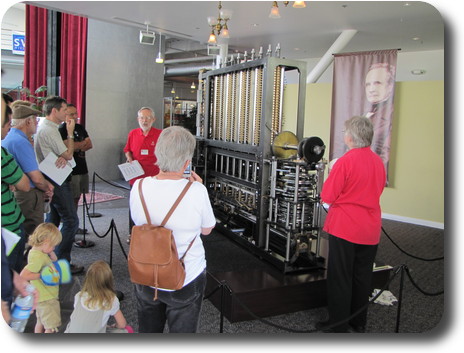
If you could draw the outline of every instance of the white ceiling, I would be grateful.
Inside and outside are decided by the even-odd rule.
[[[343,50],[345,52],[397,48],[404,52],[444,50],[444,22],[439,12],[431,5],[425,2],[385,1],[306,1],[307,6],[303,9],[292,8],[292,1],[286,8],[281,0],[278,3],[281,15],[281,19],[272,19],[268,17],[273,1],[222,1],[223,7],[234,11],[229,24],[230,35],[229,48],[241,52],[254,48],[257,52],[261,45],[266,52],[269,44],[274,48],[280,42],[282,56],[293,59],[319,58],[326,52],[344,29],[354,29],[358,32]],[[210,32],[207,22],[207,16],[217,15],[217,1],[33,1],[34,5],[95,19],[142,29],[146,28],[144,23],[149,22],[151,31],[160,32],[170,37],[188,40],[194,46],[205,46]],[[176,46],[171,40],[171,46]]]

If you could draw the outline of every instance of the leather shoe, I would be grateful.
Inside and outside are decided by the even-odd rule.
[[[72,275],[76,275],[81,273],[84,272],[84,268],[83,266],[79,266],[72,264],[70,265],[71,273]]]

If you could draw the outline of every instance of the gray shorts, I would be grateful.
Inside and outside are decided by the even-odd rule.
[[[81,193],[89,193],[89,175],[87,174],[83,174],[81,175],[72,175],[72,181],[71,181],[73,196],[74,199],[80,198]]]

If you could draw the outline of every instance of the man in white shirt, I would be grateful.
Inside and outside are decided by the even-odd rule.
[[[38,162],[42,162],[51,151],[58,157],[56,164],[57,168],[62,168],[73,158],[74,148],[74,134],[75,120],[66,118],[67,102],[63,98],[54,96],[46,99],[43,109],[46,117],[38,128],[35,141],[35,150]],[[71,184],[71,173],[63,183],[59,185],[50,180],[54,187],[54,194],[50,204],[50,212],[47,216],[47,222],[54,223],[57,227],[62,221],[63,225],[61,231],[63,238],[61,243],[56,250],[58,258],[68,260],[71,264],[71,270],[72,274],[82,273],[85,269],[81,266],[77,266],[71,263],[71,252],[79,223],[76,209],[74,205]],[[68,134],[68,146],[65,145],[58,129],[59,125],[65,121]]]

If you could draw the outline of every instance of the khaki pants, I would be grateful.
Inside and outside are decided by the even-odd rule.
[[[40,190],[36,188],[32,188],[29,192],[15,191],[15,197],[20,208],[25,218],[24,225],[24,230],[28,236],[33,232],[38,225],[44,222],[44,193]]]

